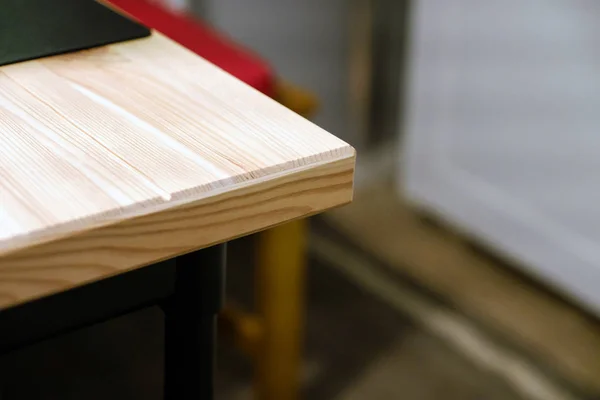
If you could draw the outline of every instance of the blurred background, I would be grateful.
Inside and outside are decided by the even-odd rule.
[[[145,0],[175,15],[183,15],[206,27],[266,70],[273,83],[273,97],[354,146],[358,153],[355,202],[315,218],[292,234],[279,231],[278,239],[253,236],[231,243],[228,276],[228,306],[222,318],[217,398],[238,400],[473,399],[600,399],[600,331],[597,318],[600,307],[600,56],[600,3],[593,0],[549,1],[411,0]],[[16,365],[8,387],[23,398],[49,398],[161,398],[161,311],[149,309],[41,344],[15,355],[7,364]],[[264,246],[285,243],[276,281],[290,285],[291,291],[260,295],[260,280],[265,278]],[[261,331],[275,348],[267,357],[251,341]],[[260,325],[265,302],[281,306],[269,324]]]

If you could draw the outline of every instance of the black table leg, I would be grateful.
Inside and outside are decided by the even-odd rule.
[[[216,315],[222,306],[224,287],[225,259],[225,245],[220,245],[181,256],[176,259],[175,293],[165,301],[163,308],[165,312],[165,377],[164,396],[165,400],[185,399],[208,400],[213,399],[214,379]]]

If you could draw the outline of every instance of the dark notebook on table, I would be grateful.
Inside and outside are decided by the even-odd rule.
[[[149,29],[138,23],[93,0],[0,0],[0,65],[7,64],[75,51],[127,40],[144,37],[150,34]]]

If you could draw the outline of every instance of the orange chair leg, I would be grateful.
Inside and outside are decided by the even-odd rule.
[[[255,395],[257,400],[295,400],[299,398],[301,354],[304,320],[304,302],[307,220],[297,220],[260,233],[258,238],[256,290],[258,311],[262,324],[262,337],[255,355],[256,359]]]

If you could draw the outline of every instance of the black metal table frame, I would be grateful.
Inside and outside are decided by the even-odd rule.
[[[216,316],[223,303],[225,272],[226,244],[221,244],[128,272],[17,306],[0,311],[0,355],[19,349],[39,341],[126,314],[150,306],[159,305],[165,313],[164,367],[164,396],[165,400],[182,399],[213,399],[216,328]]]

